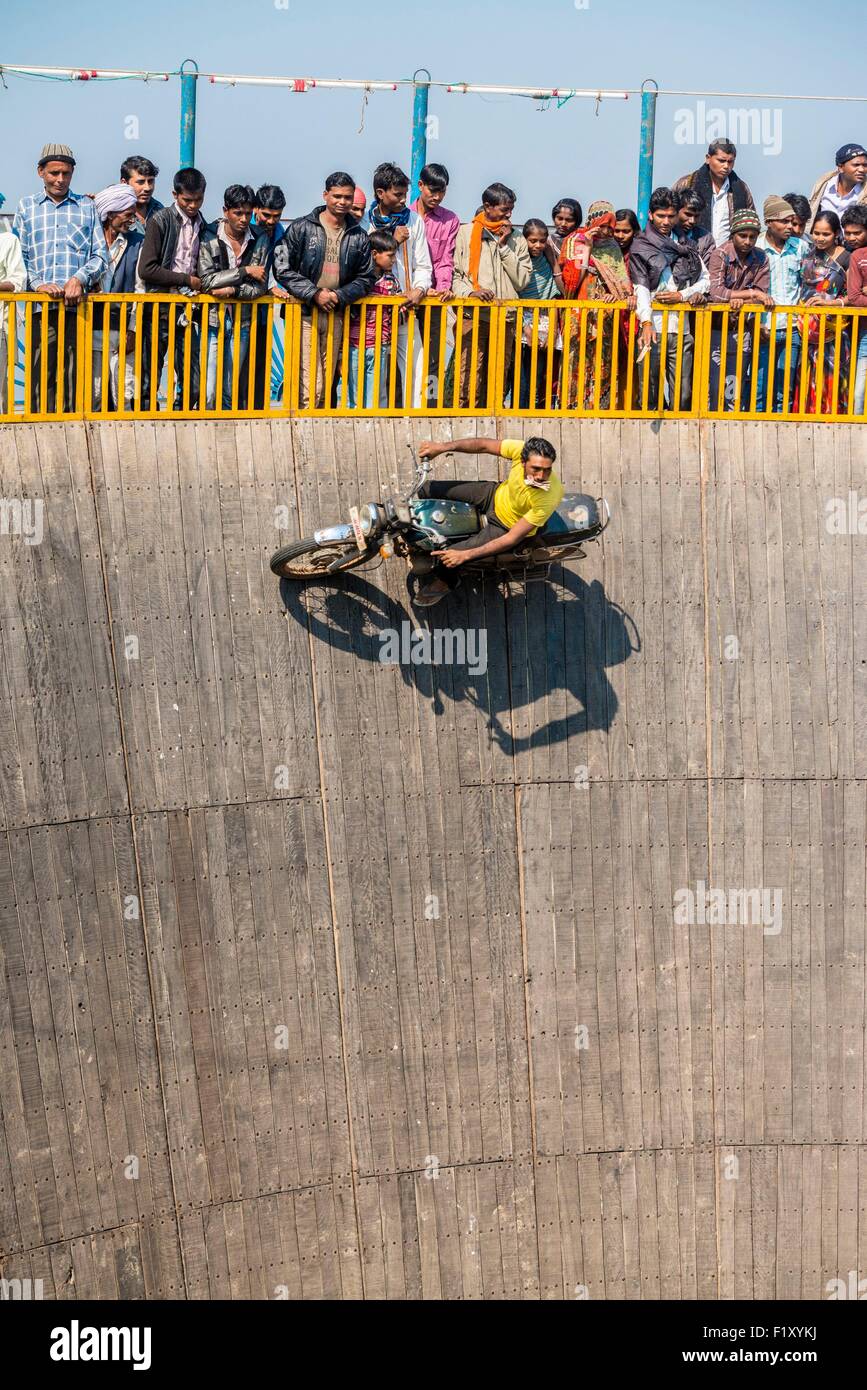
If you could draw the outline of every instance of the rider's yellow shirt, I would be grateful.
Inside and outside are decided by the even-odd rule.
[[[527,486],[521,456],[525,442],[521,440],[506,440],[501,443],[500,456],[514,461],[507,480],[499,485],[494,497],[494,510],[501,524],[509,529],[522,518],[531,523],[534,531],[544,526],[561,501],[564,491],[562,484],[553,471],[550,477],[550,485],[547,491]]]

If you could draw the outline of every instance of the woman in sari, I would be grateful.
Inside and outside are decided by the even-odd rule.
[[[614,236],[616,213],[610,201],[598,200],[589,207],[586,224],[564,238],[560,254],[565,298],[607,304],[630,299],[632,288],[621,250]],[[575,408],[579,398],[579,374],[584,408],[607,410],[611,404],[611,376],[616,314],[598,311],[566,311],[564,360],[569,362],[568,406]],[[582,321],[586,322],[583,371],[581,361]],[[596,398],[598,362],[598,403]]]
[[[800,406],[801,383],[799,374],[795,408],[811,413],[832,411],[835,375],[839,377],[837,410],[846,409],[850,353],[848,321],[844,320],[840,335],[840,362],[836,363],[836,341],[839,316],[825,316],[824,346],[822,368],[821,402],[817,407],[817,392],[820,316],[814,314],[803,316],[801,329],[807,350],[808,366],[804,406]],[[802,289],[804,302],[808,305],[823,305],[845,302],[849,256],[841,243],[841,225],[836,214],[831,210],[818,213],[811,231],[813,246],[802,262]]]

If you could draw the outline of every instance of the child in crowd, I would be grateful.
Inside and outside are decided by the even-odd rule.
[[[395,329],[396,310],[387,305],[352,308],[349,335],[350,349],[349,356],[348,407],[355,408],[360,398],[365,408],[388,405],[389,366],[390,356],[388,349]],[[370,245],[377,278],[372,290],[372,296],[401,296],[402,292],[394,270],[399,244],[390,232],[378,229],[370,231]],[[374,384],[377,357],[379,361],[379,400],[374,402]],[[361,351],[362,317],[364,321],[364,343],[363,356]],[[381,313],[381,317],[377,331],[377,318]]]
[[[536,386],[534,408],[539,409],[544,406],[548,379],[549,354],[547,350],[551,329],[555,336],[551,365],[551,400],[555,398],[557,385],[561,342],[557,327],[557,314],[555,310],[523,310],[520,345],[521,362],[519,406],[522,410],[531,406],[532,352],[535,318],[537,326]],[[563,297],[563,281],[546,224],[539,219],[531,218],[524,224],[522,232],[529,250],[532,268],[529,281],[520,292],[520,298],[531,300],[555,300]]]

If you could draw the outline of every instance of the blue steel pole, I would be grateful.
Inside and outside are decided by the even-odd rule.
[[[181,82],[180,153],[179,153],[180,167],[190,167],[195,165],[196,100],[196,91],[198,72],[198,66],[194,60],[186,59],[180,66]],[[190,72],[186,71],[188,64],[195,70]]]
[[[648,215],[650,198],[653,184],[653,168],[656,104],[659,84],[648,78],[642,85],[641,96],[641,122],[637,206],[637,214],[640,225],[644,227]]]
[[[417,196],[419,176],[427,161],[427,127],[430,73],[427,68],[416,70],[412,77],[415,81],[412,132],[410,201]],[[425,74],[427,80],[418,81],[420,74]]]

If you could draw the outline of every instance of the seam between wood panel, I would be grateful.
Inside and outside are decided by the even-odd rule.
[[[93,455],[93,423],[84,422],[86,449],[98,544],[108,631],[108,643],[117,712],[132,845],[135,867],[136,881],[145,947],[145,959],[152,1016],[156,1057],[159,1071],[162,1109],[164,1119],[167,1162],[175,1220],[177,1242],[185,1295],[189,1298],[189,1287],[181,1232],[174,1170],[169,1145],[169,1124],[166,1101],[166,1083],[164,1077],[158,1031],[156,1026],[157,1006],[148,939],[147,916],[137,832],[137,819],[135,814],[128,752],[113,632],[113,617],[96,486]]]
[[[321,809],[329,897],[332,919],[332,933],[339,1014],[340,1018],[341,1056],[347,1117],[347,1129],[350,1151],[350,1174],[358,1251],[358,1266],[362,1297],[365,1298],[365,1275],[358,1191],[359,1169],[355,1138],[347,1056],[347,1028],[344,1012],[344,986],[339,947],[340,929],[336,907],[332,860],[332,849],[326,801],[326,784],[317,696],[316,663],[313,636],[308,622],[307,634],[312,690],[312,704],[319,784],[319,798]],[[299,487],[295,443],[295,430],[290,426],[289,433],[293,484],[295,488],[299,522],[303,531],[302,501]]]
[[[704,620],[706,781],[706,824],[708,883],[713,883],[713,816],[712,705],[710,651],[710,580],[708,566],[708,533],[706,489],[708,478],[708,456],[707,437],[709,428],[713,439],[714,425],[698,421],[700,474],[699,483]],[[714,1014],[714,989],[715,969],[713,932],[709,930],[708,941],[710,984],[711,1112],[712,1116],[715,1220],[714,1228],[717,1262],[717,1299],[720,1295],[723,1277],[721,1231],[721,1203],[717,1125],[715,1058],[716,1021]]]

